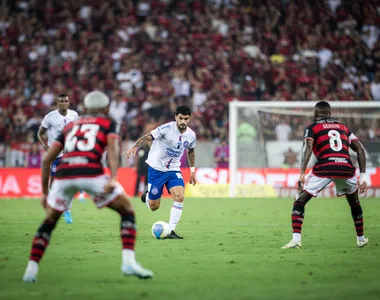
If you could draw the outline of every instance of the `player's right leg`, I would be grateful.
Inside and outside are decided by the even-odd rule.
[[[123,187],[118,183],[113,191],[108,194],[104,194],[104,187],[107,182],[109,177],[105,175],[103,175],[96,178],[92,178],[91,180],[83,179],[83,185],[87,186],[86,192],[92,197],[98,208],[106,207],[106,206],[119,213],[121,218],[120,227],[120,235],[122,243],[122,266],[121,268],[124,275],[133,275],[144,279],[153,277],[153,272],[142,267],[135,261],[135,249],[134,251],[136,237],[135,214],[130,200],[124,191]]]
[[[312,197],[316,197],[319,191],[325,188],[332,180],[328,178],[323,178],[315,176],[311,171],[306,177],[304,189],[301,193],[297,195],[293,206],[291,218],[292,224],[292,232],[293,230],[292,240],[281,248],[284,249],[301,248],[302,246],[301,239],[302,227],[304,219],[305,207],[306,205]]]
[[[142,279],[146,279],[151,278],[154,276],[153,272],[149,270],[144,268],[136,262],[135,257],[135,251],[134,249],[135,245],[136,233],[135,218],[135,214],[130,201],[124,191],[121,195],[117,196],[117,198],[106,206],[116,211],[120,214],[121,218],[120,234],[122,242],[122,266],[121,268],[124,275],[131,275],[136,276]]]
[[[345,195],[349,205],[350,205],[352,218],[354,223],[357,236],[357,246],[361,248],[368,244],[368,239],[364,235],[364,224],[363,213],[362,209],[358,195],[358,181],[356,176],[348,179],[338,179],[334,180],[335,182],[337,193],[338,196]]]
[[[160,207],[160,202],[163,191],[164,186],[167,181],[167,177],[170,172],[164,172],[158,171],[150,167],[149,166],[148,173],[148,184],[145,191],[141,197],[142,202],[144,202],[150,210],[155,211]]]

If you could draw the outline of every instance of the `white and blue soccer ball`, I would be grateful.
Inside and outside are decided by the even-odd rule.
[[[163,221],[158,221],[154,223],[152,227],[152,234],[155,238],[159,239],[163,239],[165,238],[171,233],[171,229],[168,223]]]

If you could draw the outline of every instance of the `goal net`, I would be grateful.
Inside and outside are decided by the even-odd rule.
[[[229,170],[230,178],[230,196],[235,196],[237,185],[252,185],[255,181],[242,177],[243,170],[261,168],[299,168],[303,141],[304,129],[313,122],[313,109],[316,102],[306,102],[300,101],[290,102],[232,101],[229,106],[229,119],[230,129],[229,136],[230,158]],[[330,102],[332,109],[332,118],[336,118],[347,125],[362,142],[380,140],[380,103],[375,102],[345,101]],[[367,167],[376,167],[380,165],[380,148],[378,153],[374,152],[367,156]],[[356,155],[352,155],[353,162],[357,164]],[[314,163],[315,157],[311,157],[310,166]]]

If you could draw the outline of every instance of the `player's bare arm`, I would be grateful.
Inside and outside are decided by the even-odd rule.
[[[194,185],[196,184],[195,175],[195,148],[191,149],[188,149],[187,156],[191,172],[190,175],[190,182],[193,186]]]
[[[365,150],[362,144],[357,140],[351,141],[350,148],[357,153],[357,157],[359,166],[360,173],[359,188],[359,192],[361,193],[365,192],[367,188],[366,167],[366,157]]]
[[[62,146],[59,142],[55,142],[48,150],[45,154],[42,160],[42,191],[43,195],[41,200],[41,204],[44,208],[46,205],[46,198],[48,194],[49,188],[50,167],[52,163],[57,157],[62,150]]]
[[[311,139],[305,139],[302,150],[301,159],[301,163],[300,176],[298,184],[299,184],[299,189],[303,189],[303,185],[305,180],[305,175],[306,169],[310,159],[312,153],[313,145],[314,141]]]
[[[143,145],[144,145],[153,141],[153,139],[150,132],[139,138],[133,146],[133,147],[123,153],[122,155],[125,155],[128,159],[135,156],[138,148]]]
[[[116,180],[117,170],[119,166],[119,154],[120,156],[119,140],[115,135],[111,135],[107,137],[107,147],[109,163],[110,170],[111,174],[111,177],[109,181],[105,186],[105,192],[108,193],[112,192],[113,190],[116,186]]]
[[[47,143],[47,136],[46,138],[45,134],[47,130],[47,129],[42,126],[39,126],[39,127],[37,135],[39,140],[43,146],[46,151],[49,147]]]

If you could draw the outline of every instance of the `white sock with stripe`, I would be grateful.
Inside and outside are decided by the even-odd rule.
[[[175,202],[174,200],[171,210],[170,215],[170,219],[169,224],[172,230],[175,230],[176,226],[179,222],[182,214],[183,206],[183,202]]]

